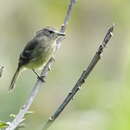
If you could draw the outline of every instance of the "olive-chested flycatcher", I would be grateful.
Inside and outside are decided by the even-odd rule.
[[[34,71],[36,75],[35,69],[40,67],[44,65],[45,66],[51,57],[52,57],[56,47],[56,40],[61,36],[65,36],[65,34],[57,31],[54,28],[50,27],[46,27],[41,30],[37,32],[36,33],[36,34],[31,41],[28,42],[23,51],[20,55],[17,69],[13,77],[10,85],[9,90],[12,90],[14,88],[15,82],[19,74],[24,68],[33,70],[33,73]]]

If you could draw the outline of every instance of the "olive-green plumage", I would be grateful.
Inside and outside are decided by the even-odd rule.
[[[15,82],[19,74],[24,68],[31,69],[33,70],[38,68],[46,64],[50,58],[53,54],[55,50],[56,44],[56,40],[59,36],[63,36],[66,35],[57,31],[53,28],[49,27],[46,27],[36,33],[36,34],[32,40],[28,42],[23,51],[20,55],[17,69],[13,77],[10,85],[9,90],[13,89],[14,87]]]

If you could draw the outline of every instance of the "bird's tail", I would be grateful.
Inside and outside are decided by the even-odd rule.
[[[21,67],[18,66],[18,67],[11,81],[10,88],[9,86],[9,90],[10,92],[13,88],[14,90],[15,84],[15,82],[20,72],[21,68]]]

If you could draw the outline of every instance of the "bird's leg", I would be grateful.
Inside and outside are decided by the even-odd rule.
[[[44,77],[45,76],[39,76],[39,74],[33,69],[31,70],[35,73],[38,78],[39,79],[43,82],[45,82]]]

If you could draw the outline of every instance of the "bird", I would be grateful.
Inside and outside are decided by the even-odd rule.
[[[30,69],[41,79],[39,75],[36,73],[35,69],[37,69],[41,67],[46,65],[50,58],[53,57],[56,47],[56,40],[60,37],[64,37],[65,35],[66,34],[59,31],[58,32],[55,28],[48,26],[46,26],[46,27],[36,32],[35,36],[28,42],[27,43],[19,57],[18,64],[16,71],[12,79],[9,87],[9,91],[13,89],[14,89],[16,80],[21,72],[26,69]]]

